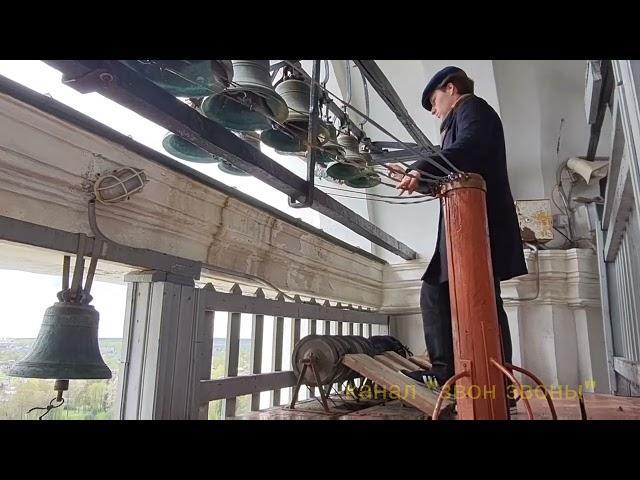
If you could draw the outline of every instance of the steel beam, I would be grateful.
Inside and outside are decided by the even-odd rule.
[[[588,160],[594,160],[596,153],[607,106],[610,104],[613,89],[614,75],[612,70],[611,61],[602,59],[601,63],[602,87],[599,98],[595,123],[590,126],[590,135],[586,158]]]
[[[50,227],[35,224],[4,216],[0,216],[0,239],[18,243],[31,245],[73,254],[78,253],[88,256],[92,255],[94,237],[85,237],[83,251],[78,252],[79,236],[84,234],[72,233]],[[101,259],[118,263],[167,272],[180,278],[193,279],[199,279],[202,263],[147,249],[131,247],[110,243],[101,255]]]
[[[388,106],[405,128],[409,134],[419,146],[428,151],[433,151],[433,145],[426,136],[419,128],[407,111],[399,96],[376,62],[372,60],[353,60],[365,77],[369,83]]]

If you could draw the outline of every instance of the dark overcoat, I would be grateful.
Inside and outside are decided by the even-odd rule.
[[[484,178],[487,188],[486,199],[492,263],[495,280],[505,280],[527,273],[518,221],[507,173],[505,145],[502,123],[498,115],[484,99],[471,95],[462,99],[443,122],[441,129],[443,136],[441,153],[463,172],[471,172],[479,174]],[[448,280],[446,241],[441,207],[437,241],[435,251],[430,263],[422,279],[429,283],[442,283]],[[443,173],[423,159],[419,159],[410,168],[438,175]],[[439,156],[433,154],[432,159],[444,164]]]

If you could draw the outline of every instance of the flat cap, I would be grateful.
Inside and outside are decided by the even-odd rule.
[[[422,94],[422,105],[426,110],[431,111],[432,107],[430,99],[434,91],[438,88],[451,76],[455,74],[462,74],[466,76],[466,73],[460,68],[453,66],[448,66],[439,71],[434,75],[425,88]]]

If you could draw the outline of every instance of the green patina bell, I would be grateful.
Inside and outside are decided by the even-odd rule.
[[[293,121],[285,123],[286,131],[279,126],[265,130],[261,133],[260,138],[262,142],[278,151],[290,153],[301,152],[306,150],[306,140],[308,124],[304,121]]]
[[[183,160],[198,163],[217,163],[222,160],[220,157],[216,156],[196,145],[171,132],[170,132],[162,139],[162,145],[165,150],[172,155]]]
[[[171,94],[177,97],[203,97],[217,93],[227,88],[233,77],[233,68],[230,60],[123,60],[125,64]]]
[[[362,175],[351,178],[345,181],[346,185],[352,188],[371,188],[379,185],[381,181],[380,177],[376,174],[372,172],[368,172],[367,174]]]
[[[98,333],[99,313],[90,305],[62,301],[56,303],[47,309],[38,335],[30,352],[25,358],[15,364],[9,371],[10,376],[33,378],[54,379],[109,379],[112,375],[111,371],[102,359],[98,342]]]
[[[249,174],[225,160],[223,160],[218,164],[218,168],[222,171],[228,174],[236,176],[249,176]]]
[[[261,141],[276,150],[287,152],[301,152],[307,149],[310,102],[311,93],[309,85],[300,79],[289,79],[279,83],[274,90],[282,97],[289,109],[287,120],[284,124],[284,128],[278,125],[262,132]],[[329,138],[329,131],[324,123],[320,121],[318,128],[317,144],[322,146]]]
[[[280,124],[287,120],[288,108],[281,96],[274,91],[269,71],[269,60],[232,60],[234,74],[233,85],[222,92],[209,96],[202,102],[201,109],[204,115],[229,129],[237,131],[247,131],[266,130],[270,128],[273,120]]]
[[[335,162],[327,168],[326,175],[336,180],[340,180],[344,181],[348,180],[362,176],[362,170],[356,166],[344,163],[339,162]]]

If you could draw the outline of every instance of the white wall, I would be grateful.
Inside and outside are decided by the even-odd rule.
[[[563,61],[524,61],[493,61],[505,135],[511,185],[515,199],[549,198],[554,185],[558,158],[561,162],[572,156],[586,155],[590,130],[585,117],[584,100],[584,78],[586,62],[581,60]],[[609,138],[610,126],[610,116],[607,112],[601,135],[603,139]],[[601,141],[596,155],[607,155],[609,147],[606,141]],[[556,151],[561,119],[565,119],[562,128],[559,156]]]
[[[493,63],[504,131],[510,184],[514,199],[533,199],[544,198],[544,189],[541,164],[540,127],[540,106],[538,88],[534,73],[535,67],[534,62],[522,61],[494,61]]]

